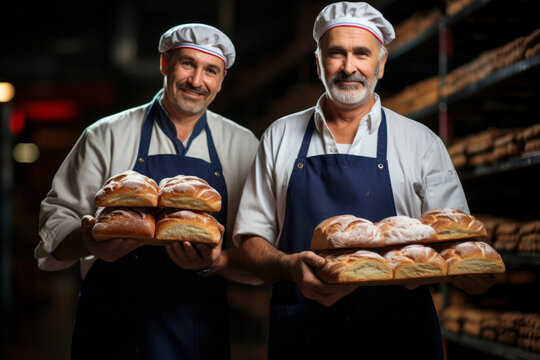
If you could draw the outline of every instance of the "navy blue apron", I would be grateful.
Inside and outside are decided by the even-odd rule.
[[[382,286],[360,287],[328,308],[304,297],[293,281],[284,281],[274,284],[272,291],[269,337],[269,359],[333,359],[344,358],[387,359],[409,358],[434,360],[443,358],[439,324],[428,287],[420,287],[411,291],[402,286]],[[387,160],[387,126],[384,111],[378,133],[377,157],[373,158],[344,154],[332,154],[307,157],[310,142],[315,126],[313,114],[308,125],[289,181],[284,225],[278,248],[287,254],[309,250],[314,228],[323,220],[336,215],[349,214],[368,219],[374,222],[396,214]]]
[[[72,359],[226,359],[230,358],[229,319],[225,280],[220,277],[202,277],[189,270],[184,270],[170,260],[163,246],[143,246],[115,262],[109,263],[97,259],[84,279],[78,300],[72,350]],[[182,174],[197,176],[204,179],[222,195],[222,211],[212,214],[221,224],[226,225],[227,191],[220,162],[204,115],[199,119],[185,148],[177,138],[174,126],[157,100],[159,93],[152,104],[144,121],[137,160],[134,170],[152,178],[157,182],[164,178]],[[154,121],[175,144],[177,154],[148,155]],[[204,129],[206,133],[209,153],[211,162],[185,156],[191,142]]]

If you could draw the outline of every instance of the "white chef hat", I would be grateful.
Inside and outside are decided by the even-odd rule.
[[[235,60],[235,49],[231,40],[222,32],[216,28],[208,25],[196,23],[190,23],[176,26],[168,30],[161,36],[158,48],[161,54],[173,49],[182,48],[192,48],[215,56],[219,58],[224,62],[227,69],[231,67]]]
[[[317,43],[326,32],[335,27],[345,26],[346,27],[356,27],[361,28],[373,34],[382,44],[387,45],[395,38],[395,33],[392,24],[386,20],[380,12],[365,2],[337,2],[327,6],[321,11],[316,19],[313,30],[313,36]]]

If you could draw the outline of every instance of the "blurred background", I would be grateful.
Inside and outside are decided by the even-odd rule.
[[[161,34],[172,26],[188,22],[202,22],[218,27],[230,36],[236,47],[237,59],[211,109],[249,128],[259,137],[272,121],[282,116],[314,105],[324,90],[316,75],[312,29],[315,17],[328,1],[275,1],[221,0],[179,1],[112,0],[106,1],[84,1],[12,2],[0,25],[0,101],[1,129],[0,136],[2,193],[1,214],[1,299],[2,303],[0,359],[68,359],[75,302],[80,282],[79,267],[53,273],[38,271],[32,254],[37,243],[39,207],[50,187],[53,176],[84,128],[103,117],[150,101],[162,85],[157,47]],[[527,129],[539,122],[536,107],[538,96],[539,62],[538,49],[526,55],[539,42],[533,32],[539,27],[532,8],[534,0],[370,0],[395,25],[398,36],[390,54],[384,79],[378,83],[378,91],[385,106],[429,125],[455,152],[455,166],[460,169],[472,210],[521,222],[540,219],[538,205],[527,213],[524,206],[509,208],[513,201],[540,198],[537,185],[539,162],[538,149],[521,150],[495,159],[495,163],[527,154],[528,162],[518,164],[519,172],[508,174],[508,165],[504,170],[505,181],[515,181],[516,176],[526,182],[508,185],[508,199],[497,203],[481,201],[494,193],[505,196],[496,186],[501,184],[500,168],[470,161],[475,151],[462,144],[475,135],[491,151],[496,140],[515,130]],[[266,359],[268,288],[230,284],[229,295],[233,310],[233,359]],[[537,281],[539,259],[535,256],[511,258],[524,275],[513,278],[532,303],[538,298]],[[452,305],[448,289],[433,288],[439,309]],[[455,344],[457,359],[469,350],[458,337],[446,333]],[[496,66],[496,60],[508,55],[511,43],[521,54]],[[501,287],[495,296],[508,296],[508,287]],[[500,50],[486,61],[480,55]],[[479,359],[486,350],[481,345],[475,358]],[[518,310],[537,312],[533,305]],[[493,126],[504,130],[486,133]]]

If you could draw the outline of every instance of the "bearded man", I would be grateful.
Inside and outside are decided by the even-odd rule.
[[[373,92],[378,80],[383,77],[387,56],[386,46],[394,39],[394,29],[381,13],[366,3],[339,2],[329,5],[321,11],[315,22],[313,33],[317,45],[316,56],[318,74],[326,90],[314,107],[277,120],[263,133],[256,158],[243,191],[233,239],[243,255],[246,266],[259,278],[273,284],[270,314],[269,345],[269,359],[301,358],[320,359],[348,358],[353,353],[367,359],[413,358],[434,360],[443,358],[439,323],[428,287],[380,286],[375,287],[324,283],[316,276],[315,269],[324,266],[326,259],[309,250],[314,228],[323,220],[337,215],[350,214],[373,221],[396,215],[415,217],[432,208],[447,207],[469,211],[466,199],[457,174],[441,139],[427,127],[381,106],[380,97]],[[463,278],[458,285],[468,291],[485,291],[491,283],[488,278]]]

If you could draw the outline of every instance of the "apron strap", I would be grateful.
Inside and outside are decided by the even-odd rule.
[[[305,131],[301,146],[301,147],[298,154],[297,159],[305,159],[307,156],[308,151],[312,136],[313,132],[315,128],[314,116],[314,112],[311,116]]]
[[[387,126],[385,114],[381,106],[381,122],[378,130],[377,149],[377,159],[382,160],[386,160],[387,158]]]

